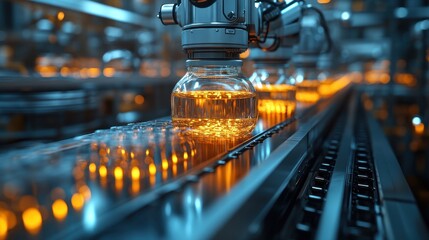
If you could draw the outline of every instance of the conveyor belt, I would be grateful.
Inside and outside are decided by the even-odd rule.
[[[247,139],[193,139],[180,134],[180,130],[174,129],[168,121],[157,121],[103,130],[74,139],[9,153],[3,155],[1,159],[10,159],[0,163],[1,170],[4,174],[0,176],[0,180],[7,191],[1,192],[1,198],[8,213],[13,213],[15,218],[19,218],[26,208],[32,207],[38,210],[38,215],[46,214],[31,235],[21,220],[8,232],[8,236],[14,238],[25,238],[34,234],[40,237],[71,238],[90,236],[110,227],[137,210],[156,201],[159,205],[160,199],[164,199],[172,193],[179,191],[182,196],[193,201],[196,195],[200,195],[197,205],[201,205],[201,211],[209,209],[210,205],[226,194],[254,168],[258,166],[269,157],[272,152],[294,133],[299,124],[305,124],[316,112],[325,112],[330,109],[330,101],[325,101],[297,115],[300,120],[291,119],[274,126],[270,129],[264,129],[265,124],[258,124],[253,136]],[[66,202],[66,216],[55,216],[52,209],[56,200]],[[149,232],[156,228],[153,224],[169,229],[168,221],[160,219],[153,219],[146,225]],[[22,208],[13,204],[28,199],[31,204]],[[180,214],[178,226],[183,226],[187,220]],[[162,231],[154,233],[153,237],[169,235]],[[192,213],[193,224],[201,220]],[[184,212],[193,210],[184,206],[180,211]],[[175,195],[176,200],[170,200],[174,203],[181,202]],[[138,169],[133,176],[133,166]],[[138,174],[138,182],[132,178]],[[196,190],[194,185],[201,185]],[[80,206],[75,202],[80,199]]]
[[[260,123],[253,135],[245,139],[211,140],[188,137],[172,127],[170,121],[159,121],[112,128],[74,139],[2,156],[12,161],[0,164],[1,171],[6,174],[0,177],[4,191],[1,196],[2,205],[19,216],[20,202],[26,197],[37,204],[44,221],[33,233],[19,221],[7,234],[12,238],[26,238],[33,235],[43,238],[70,239],[93,237],[102,239],[123,238],[174,239],[229,238],[280,238],[304,239],[365,238],[425,238],[427,233],[410,192],[392,152],[377,123],[360,106],[358,96],[350,96],[349,92],[344,91],[331,99],[322,101],[293,118],[266,129]],[[54,208],[53,200],[63,199],[69,208],[65,217],[53,214]],[[413,226],[400,222],[402,218],[413,218]],[[83,200],[82,206],[76,206],[76,196]]]

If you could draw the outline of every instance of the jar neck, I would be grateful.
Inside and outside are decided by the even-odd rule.
[[[197,75],[236,75],[241,74],[241,66],[221,65],[209,65],[207,66],[188,66],[187,68],[188,72]]]

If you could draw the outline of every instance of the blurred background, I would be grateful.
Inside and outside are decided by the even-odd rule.
[[[163,26],[156,17],[161,4],[174,1],[136,0],[2,0],[0,4],[0,152],[46,143],[89,133],[97,129],[160,118],[170,115],[170,94],[174,85],[185,73],[185,57],[180,44],[180,28],[176,26]],[[429,222],[429,99],[429,0],[307,0],[312,4],[322,9],[329,26],[335,49],[318,64],[334,76],[347,74],[363,93],[364,108],[374,113],[387,135],[407,179],[418,201],[425,219]],[[249,77],[253,71],[253,64],[246,60],[247,52],[242,55],[244,62],[244,72]]]

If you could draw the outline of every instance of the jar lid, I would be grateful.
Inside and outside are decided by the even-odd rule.
[[[237,66],[241,67],[243,64],[244,63],[240,60],[187,60],[186,62],[186,66],[189,67],[197,67],[216,66]]]

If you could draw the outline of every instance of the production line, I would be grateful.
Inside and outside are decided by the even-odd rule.
[[[74,4],[65,0],[58,4],[46,0],[8,1],[1,6],[5,9],[31,9],[41,38],[35,41],[41,52],[31,66],[19,50],[18,43],[27,37],[9,29],[7,22],[0,24],[0,46],[15,51],[14,55],[0,47],[0,53],[8,64],[0,62],[0,239],[429,239],[428,15],[418,9],[428,9],[426,1],[377,2],[372,5],[368,1],[317,1],[200,0],[127,2],[82,0]],[[67,55],[72,48],[64,47],[61,38],[67,43],[75,35],[91,57],[81,58]],[[395,27],[410,27],[408,38],[395,35],[387,41],[384,32],[398,33]],[[63,20],[70,16],[70,22],[77,25],[65,35]],[[44,38],[46,20],[53,22],[52,31]],[[37,15],[37,11],[56,14],[54,18]],[[408,49],[400,45],[407,42],[419,43]],[[49,41],[47,50],[36,41]],[[99,26],[107,26],[100,40]],[[185,53],[182,55],[174,53],[180,49]],[[105,53],[91,47],[96,45]]]

